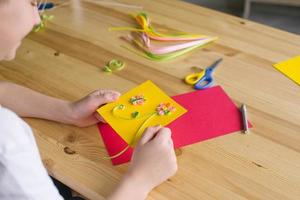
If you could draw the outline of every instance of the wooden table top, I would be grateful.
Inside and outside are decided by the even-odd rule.
[[[89,0],[72,0],[48,12],[55,17],[45,30],[29,35],[19,50],[15,61],[0,63],[0,80],[8,80],[28,87],[54,97],[75,100],[98,88],[105,88],[125,92],[146,80],[150,79],[170,95],[174,95],[192,91],[191,87],[182,82],[182,78],[191,71],[190,67],[195,65],[206,66],[221,56],[224,60],[214,75],[217,84],[222,86],[238,106],[243,102],[248,105],[249,117],[254,126],[249,135],[235,133],[179,149],[178,158],[179,171],[175,176],[151,192],[148,199],[162,200],[203,199],[300,199],[300,87],[273,68],[272,64],[297,55],[300,51],[300,36],[289,33],[246,20],[180,1],[170,0],[125,0],[121,3],[143,6],[156,26],[215,36],[220,38],[215,44],[201,50],[196,50],[186,56],[167,62],[154,62],[138,56],[121,47],[124,43],[118,37],[128,33],[116,31],[108,32],[110,26],[131,26],[135,24],[128,14],[140,12],[139,8],[130,8]],[[37,119],[25,119],[33,128],[43,160],[50,174],[91,200],[102,199],[111,192],[127,169],[127,164],[115,167],[109,162],[101,158],[107,154],[96,126],[80,128]],[[120,72],[109,75],[102,71],[102,68],[110,59],[118,58],[126,62],[126,68]]]

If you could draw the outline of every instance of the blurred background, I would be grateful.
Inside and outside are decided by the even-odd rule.
[[[300,35],[300,0],[183,0],[185,1],[206,7],[241,17],[247,18],[254,21],[290,32]]]

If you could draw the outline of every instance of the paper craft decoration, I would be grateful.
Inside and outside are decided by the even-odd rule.
[[[167,126],[172,130],[172,137],[175,148],[181,147],[212,138],[238,131],[243,130],[242,116],[238,108],[234,104],[221,87],[217,86],[204,90],[192,92],[172,97],[175,101],[185,107],[189,111]],[[114,155],[127,146],[126,142],[107,124],[100,123],[98,126],[105,145],[109,155]],[[130,148],[123,154],[116,158],[112,159],[112,164],[117,165],[130,161],[133,149],[134,148]],[[250,122],[248,127],[251,127]]]
[[[277,64],[274,64],[274,67],[299,85],[300,85],[300,55],[298,56],[285,61],[281,62]]]
[[[154,126],[159,124],[163,126],[168,124],[176,119],[185,113],[186,109],[181,106],[172,99],[161,90],[151,81],[147,81],[142,84],[126,93],[120,97],[118,101],[108,104],[98,109],[99,114],[103,117],[129,146],[133,147],[140,138],[145,128],[150,126]]]
[[[111,60],[104,66],[103,71],[110,73],[116,71],[121,71],[123,68],[124,70],[125,64],[123,61],[117,59],[113,59]]]
[[[157,31],[150,23],[150,19],[146,13],[142,12],[134,16],[133,16],[138,24],[140,28],[128,27],[114,27],[109,30],[128,30],[133,32],[132,34],[122,38],[128,41],[136,47],[142,51],[137,51],[127,47],[123,46],[127,49],[135,53],[151,60],[158,61],[163,61],[172,59],[178,57],[191,51],[197,48],[204,47],[205,45],[217,40],[217,37],[213,37],[204,35],[197,34],[193,34],[181,32],[172,32],[168,31],[162,32]],[[153,45],[151,41],[158,41],[162,43],[159,45]]]
[[[53,15],[49,15],[42,13],[44,14],[40,14],[41,21],[40,22],[40,23],[34,26],[32,31],[35,32],[37,32],[46,27],[46,23],[49,21],[51,21],[54,17]]]

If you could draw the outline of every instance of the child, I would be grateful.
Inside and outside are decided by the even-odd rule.
[[[120,94],[118,92],[107,90],[98,90],[75,102],[71,102],[47,96],[18,85],[7,82],[0,82],[0,117],[0,199],[11,200],[21,200],[25,199],[38,200],[61,200],[62,198],[48,176],[40,158],[33,134],[29,126],[18,116],[40,118],[83,127],[95,124],[104,120],[94,111],[99,107],[104,104],[117,100]],[[173,143],[171,137],[171,130],[157,126],[146,129],[134,152],[132,160],[127,173],[125,174],[118,187],[109,195],[108,199],[112,200],[125,199],[133,200],[138,199],[145,199],[147,195],[153,188],[161,183],[174,174],[177,170],[176,157],[173,148]],[[40,22],[36,1],[32,0],[0,0],[0,60],[10,60],[14,58],[17,49],[20,45],[23,38],[32,30],[33,26]]]

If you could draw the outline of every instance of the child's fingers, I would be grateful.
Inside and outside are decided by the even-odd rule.
[[[162,126],[158,125],[153,127],[148,127],[144,132],[138,144],[141,145],[143,145],[150,141],[154,136],[155,138],[156,133],[162,128],[160,127]]]
[[[115,91],[107,90],[99,90],[95,91],[89,95],[94,102],[98,106],[108,103],[112,102],[118,99],[120,95],[120,93]]]
[[[153,142],[165,143],[172,144],[171,134],[172,134],[171,130],[168,128],[164,128],[160,129],[156,135],[156,136],[153,140]]]
[[[98,97],[103,97],[107,95],[112,95],[118,97],[120,96],[120,93],[116,91],[110,90],[106,90],[101,89],[97,90],[93,92],[92,91],[92,95],[94,95]]]

